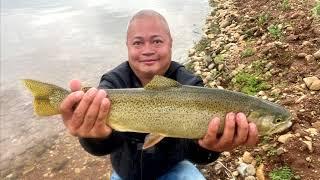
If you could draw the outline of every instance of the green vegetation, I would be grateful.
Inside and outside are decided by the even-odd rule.
[[[278,39],[282,36],[282,28],[279,27],[279,25],[272,25],[274,24],[270,25],[268,28],[268,31],[273,38]]]
[[[249,57],[255,54],[255,52],[253,48],[247,48],[242,52],[241,52],[240,56],[241,54],[241,58],[244,58]]]
[[[200,52],[205,51],[207,47],[210,47],[211,43],[211,41],[210,40],[206,38],[202,38],[195,46],[195,50],[198,52]]]
[[[320,16],[320,1],[318,1],[316,5],[313,9],[314,13],[316,16]]]
[[[270,17],[271,16],[267,13],[264,13],[260,14],[257,18],[257,24],[260,26],[264,25],[269,19]]]
[[[267,156],[275,156],[277,154],[277,150],[273,147],[269,147],[271,148],[267,150]]]
[[[222,54],[220,54],[214,57],[214,61],[216,64],[220,64],[220,63],[224,62],[225,58],[224,60],[224,55]]]
[[[286,11],[284,10],[289,10],[291,7],[289,1],[290,0],[283,0],[281,4],[281,5],[282,10]]]
[[[234,81],[235,86],[237,86],[240,90],[242,92],[250,95],[254,95],[258,92],[262,90],[265,90],[269,88],[266,82],[255,76],[245,72],[240,72],[235,76]]]
[[[273,139],[269,136],[263,136],[262,139],[262,144],[268,144],[270,141],[271,140]]]
[[[291,180],[294,176],[294,175],[292,171],[289,167],[285,166],[283,167],[282,167],[272,170],[273,171],[269,173],[269,176],[271,180]]]
[[[261,156],[259,155],[258,154],[255,158],[257,165],[260,165],[261,164],[263,160]]]

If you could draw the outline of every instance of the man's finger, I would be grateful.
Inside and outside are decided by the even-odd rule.
[[[74,109],[73,108],[76,104],[80,102],[84,94],[84,92],[80,91],[76,91],[78,92],[73,92],[67,96],[68,97],[64,99],[59,108],[60,113],[61,113],[64,120],[68,120],[72,118],[71,117],[73,113]]]
[[[257,144],[258,140],[258,133],[256,125],[253,123],[249,123],[249,131],[248,138],[246,144],[250,146],[253,146]]]
[[[246,119],[246,117],[243,113],[239,113],[236,115],[237,131],[235,141],[235,146],[241,145],[245,143],[247,139],[248,135],[249,127],[248,123]]]
[[[203,139],[199,140],[199,144],[204,146],[212,144],[216,144],[215,143],[217,140],[217,136],[219,128],[220,120],[220,119],[216,117],[217,118],[212,119],[209,124],[207,133]]]
[[[106,96],[106,94],[104,90],[98,90],[98,91],[94,99],[89,107],[89,108],[84,118],[84,121],[81,127],[81,129],[85,131],[85,132],[89,132],[93,127],[98,116],[100,107],[103,100]]]
[[[76,129],[80,127],[84,120],[85,115],[89,107],[95,96],[97,92],[97,90],[96,88],[92,88],[85,93],[83,97],[73,114],[72,119],[70,124],[71,128],[72,128]]]
[[[71,80],[69,84],[69,86],[72,92],[77,91],[79,91],[81,88],[81,82],[79,80],[75,79],[73,80]]]
[[[221,146],[225,146],[232,145],[235,134],[235,114],[233,113],[228,113],[226,117],[224,130],[223,133],[223,134],[219,140],[219,144],[225,144]]]

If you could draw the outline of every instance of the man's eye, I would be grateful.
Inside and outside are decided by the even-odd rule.
[[[134,42],[133,41],[133,45],[137,46],[135,45],[141,45],[142,43],[138,41]]]
[[[156,44],[159,44],[163,42],[160,40],[154,40],[155,45]]]

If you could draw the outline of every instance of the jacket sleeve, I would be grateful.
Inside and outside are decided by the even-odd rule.
[[[122,133],[115,131],[113,131],[110,135],[110,136],[105,139],[93,138],[79,138],[79,141],[82,147],[88,152],[93,155],[100,156],[106,155],[109,154],[119,147],[121,146],[124,141],[124,138]],[[106,74],[102,76],[98,89],[99,88],[100,89],[104,88],[105,89],[111,89],[116,88],[115,84],[112,80],[112,78],[107,74]]]

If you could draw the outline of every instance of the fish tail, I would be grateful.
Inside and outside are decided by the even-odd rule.
[[[69,91],[58,86],[34,80],[28,79],[24,79],[22,80],[26,88],[29,89],[34,97],[33,105],[34,107],[34,112],[39,116],[49,116],[53,115],[60,114],[59,107],[64,98],[69,94]]]

